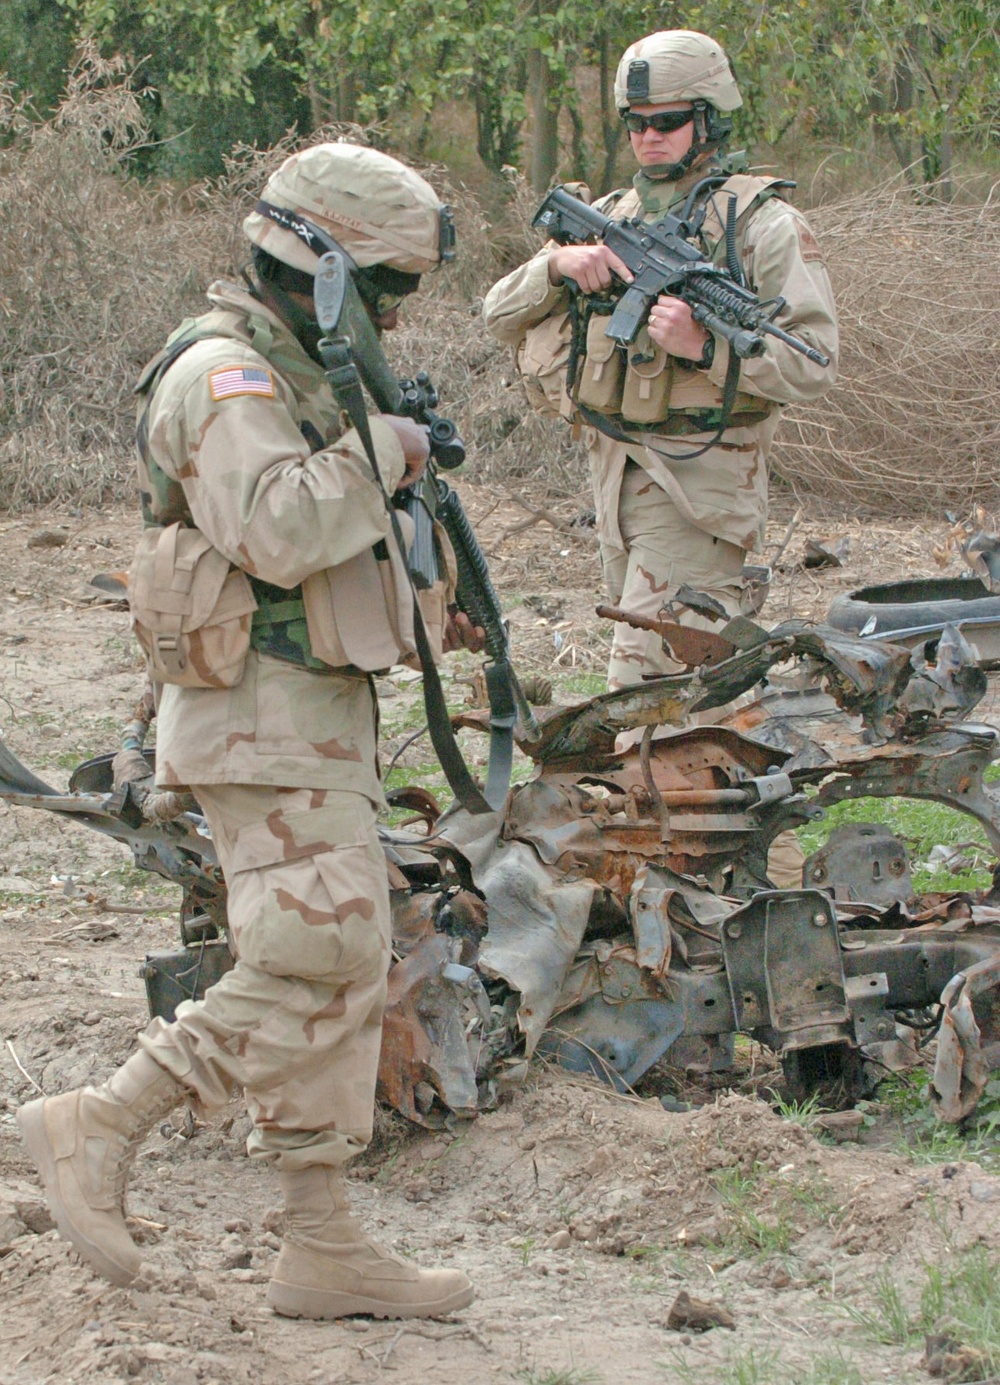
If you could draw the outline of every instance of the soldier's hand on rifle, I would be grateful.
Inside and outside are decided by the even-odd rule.
[[[693,319],[690,306],[680,299],[669,295],[660,295],[650,310],[647,322],[649,336],[653,343],[669,354],[684,360],[700,361],[706,344],[711,334],[700,324]]]
[[[395,430],[403,449],[406,469],[396,488],[398,490],[405,489],[420,479],[423,474],[429,454],[428,428],[402,416],[385,414],[380,417]]]
[[[564,279],[572,279],[584,293],[591,294],[598,293],[611,287],[615,277],[627,284],[632,282],[634,276],[618,255],[601,242],[595,245],[568,245],[557,247],[551,252],[548,262],[548,274],[550,283],[557,286]]]
[[[485,632],[482,627],[474,626],[467,615],[454,607],[450,607],[443,635],[443,648],[446,653],[465,647],[475,654],[479,652],[485,647]]]

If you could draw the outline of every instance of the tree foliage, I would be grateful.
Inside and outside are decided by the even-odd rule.
[[[695,5],[662,4],[655,13],[629,0],[419,0],[143,0],[7,0],[0,12],[0,67],[43,107],[51,104],[75,44],[92,37],[106,54],[123,53],[150,89],[154,133],[173,138],[203,165],[214,139],[273,140],[293,124],[303,133],[330,121],[387,122],[397,143],[425,152],[434,114],[446,104],[463,103],[475,122],[477,155],[490,170],[523,166],[539,189],[558,173],[586,177],[597,189],[609,185],[622,139],[610,89],[623,42],[656,26],[700,28],[717,36],[735,60],[745,103],[739,131],[752,142],[778,143],[790,130],[832,147],[882,140],[916,182],[947,184],[957,147],[996,147],[1000,114],[1000,0],[705,0]]]

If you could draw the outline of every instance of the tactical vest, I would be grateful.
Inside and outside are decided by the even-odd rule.
[[[385,669],[414,654],[412,594],[409,579],[394,546],[382,542],[348,560],[311,575],[293,589],[284,589],[247,574],[257,606],[252,616],[250,643],[258,651],[316,672],[351,676]],[[264,315],[245,317],[235,310],[216,309],[199,318],[186,320],[144,369],[134,392],[140,397],[136,431],[143,521],[146,527],[176,524],[195,527],[182,485],[157,463],[149,448],[149,415],[154,393],[175,361],[198,341],[222,337],[248,343],[237,327],[245,320],[250,328],[250,347],[271,362],[274,328]],[[300,429],[314,452],[327,442],[313,423],[303,419]]]
[[[591,299],[586,317],[576,325],[576,347],[578,358],[569,394],[573,404],[601,415],[620,429],[668,436],[715,431],[723,422],[723,392],[706,371],[683,364],[653,343],[644,324],[629,348],[606,335],[607,315],[595,309]],[[724,252],[724,227],[717,212],[715,198],[724,210],[730,198],[735,195],[738,244],[749,213],[777,191],[783,180],[738,174],[730,176],[709,200],[701,233],[709,256],[717,261]],[[770,416],[776,406],[759,397],[737,390],[725,426],[751,426]],[[639,193],[632,189],[596,204],[608,215],[620,221],[643,213]]]

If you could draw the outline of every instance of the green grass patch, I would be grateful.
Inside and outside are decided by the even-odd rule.
[[[554,687],[554,701],[559,702],[569,702],[582,698],[588,700],[607,692],[607,677],[605,673],[581,672],[564,675],[557,675],[552,679]]]
[[[886,1269],[880,1272],[866,1289],[864,1306],[845,1305],[845,1313],[870,1338],[884,1345],[911,1346],[922,1344],[927,1333],[944,1333],[956,1343],[976,1353],[984,1377],[1000,1370],[1000,1285],[993,1253],[982,1245],[961,1253],[951,1252],[939,1262],[925,1265],[916,1306],[909,1306],[908,1297]]]
[[[865,1385],[872,1378],[846,1357],[840,1349],[820,1353],[804,1365],[783,1362],[779,1350],[752,1347],[744,1351],[735,1352],[722,1364],[702,1365],[678,1362],[660,1362],[661,1367],[668,1372],[668,1377],[695,1385]]]
[[[777,1173],[756,1163],[748,1173],[736,1167],[722,1170],[712,1179],[726,1223],[726,1230],[717,1245],[709,1248],[710,1259],[714,1248],[729,1258],[787,1256],[795,1243],[813,1226],[827,1219],[836,1209],[837,1203],[832,1191],[823,1176],[815,1172],[800,1176]]]
[[[956,1162],[963,1159],[973,1160],[990,1169],[1000,1169],[1000,1076],[990,1078],[975,1113],[959,1125],[944,1123],[937,1118],[929,1101],[930,1069],[921,1066],[888,1075],[879,1086],[876,1100],[858,1103],[866,1118],[876,1126],[880,1115],[887,1116],[896,1127],[896,1148],[915,1163],[930,1164]]]
[[[807,857],[824,846],[835,828],[854,823],[876,823],[884,825],[905,842],[909,853],[914,893],[919,894],[934,891],[945,893],[989,888],[991,881],[990,868],[996,859],[980,823],[970,815],[932,801],[910,798],[862,798],[838,802],[827,807],[822,818],[798,828],[796,834]],[[963,854],[972,860],[972,868],[958,873],[939,867],[926,868],[921,864],[928,860],[932,848],[937,845],[963,846]]]
[[[588,1368],[571,1367],[559,1369],[546,1368],[538,1369],[522,1369],[517,1372],[514,1379],[526,1385],[597,1385],[601,1378],[596,1372]]]

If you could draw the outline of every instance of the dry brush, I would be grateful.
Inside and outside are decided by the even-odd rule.
[[[267,172],[294,142],[269,151],[237,149],[219,183],[181,190],[145,185],[135,176],[136,157],[146,137],[139,105],[122,73],[90,54],[77,68],[60,111],[47,123],[29,122],[8,92],[0,91],[0,379],[0,507],[12,510],[53,501],[94,504],[130,498],[132,482],[133,387],[141,367],[182,317],[201,310],[205,286],[218,274],[235,275],[247,255],[238,224]],[[996,508],[998,429],[995,412],[1000,334],[1000,210],[992,198],[975,205],[916,204],[902,188],[885,188],[810,212],[826,254],[838,299],[843,343],[840,383],[823,402],[789,411],[776,448],[775,474],[795,491],[836,498],[863,510],[937,514],[944,506]],[[534,200],[518,185],[498,213],[449,180],[439,167],[427,173],[455,205],[461,252],[457,266],[428,280],[408,323],[387,345],[401,373],[427,368],[472,448],[471,474],[498,483],[581,497],[587,489],[585,457],[565,427],[528,411],[509,352],[487,338],[478,315],[481,296],[499,274],[531,253],[537,242],[528,228]]]

